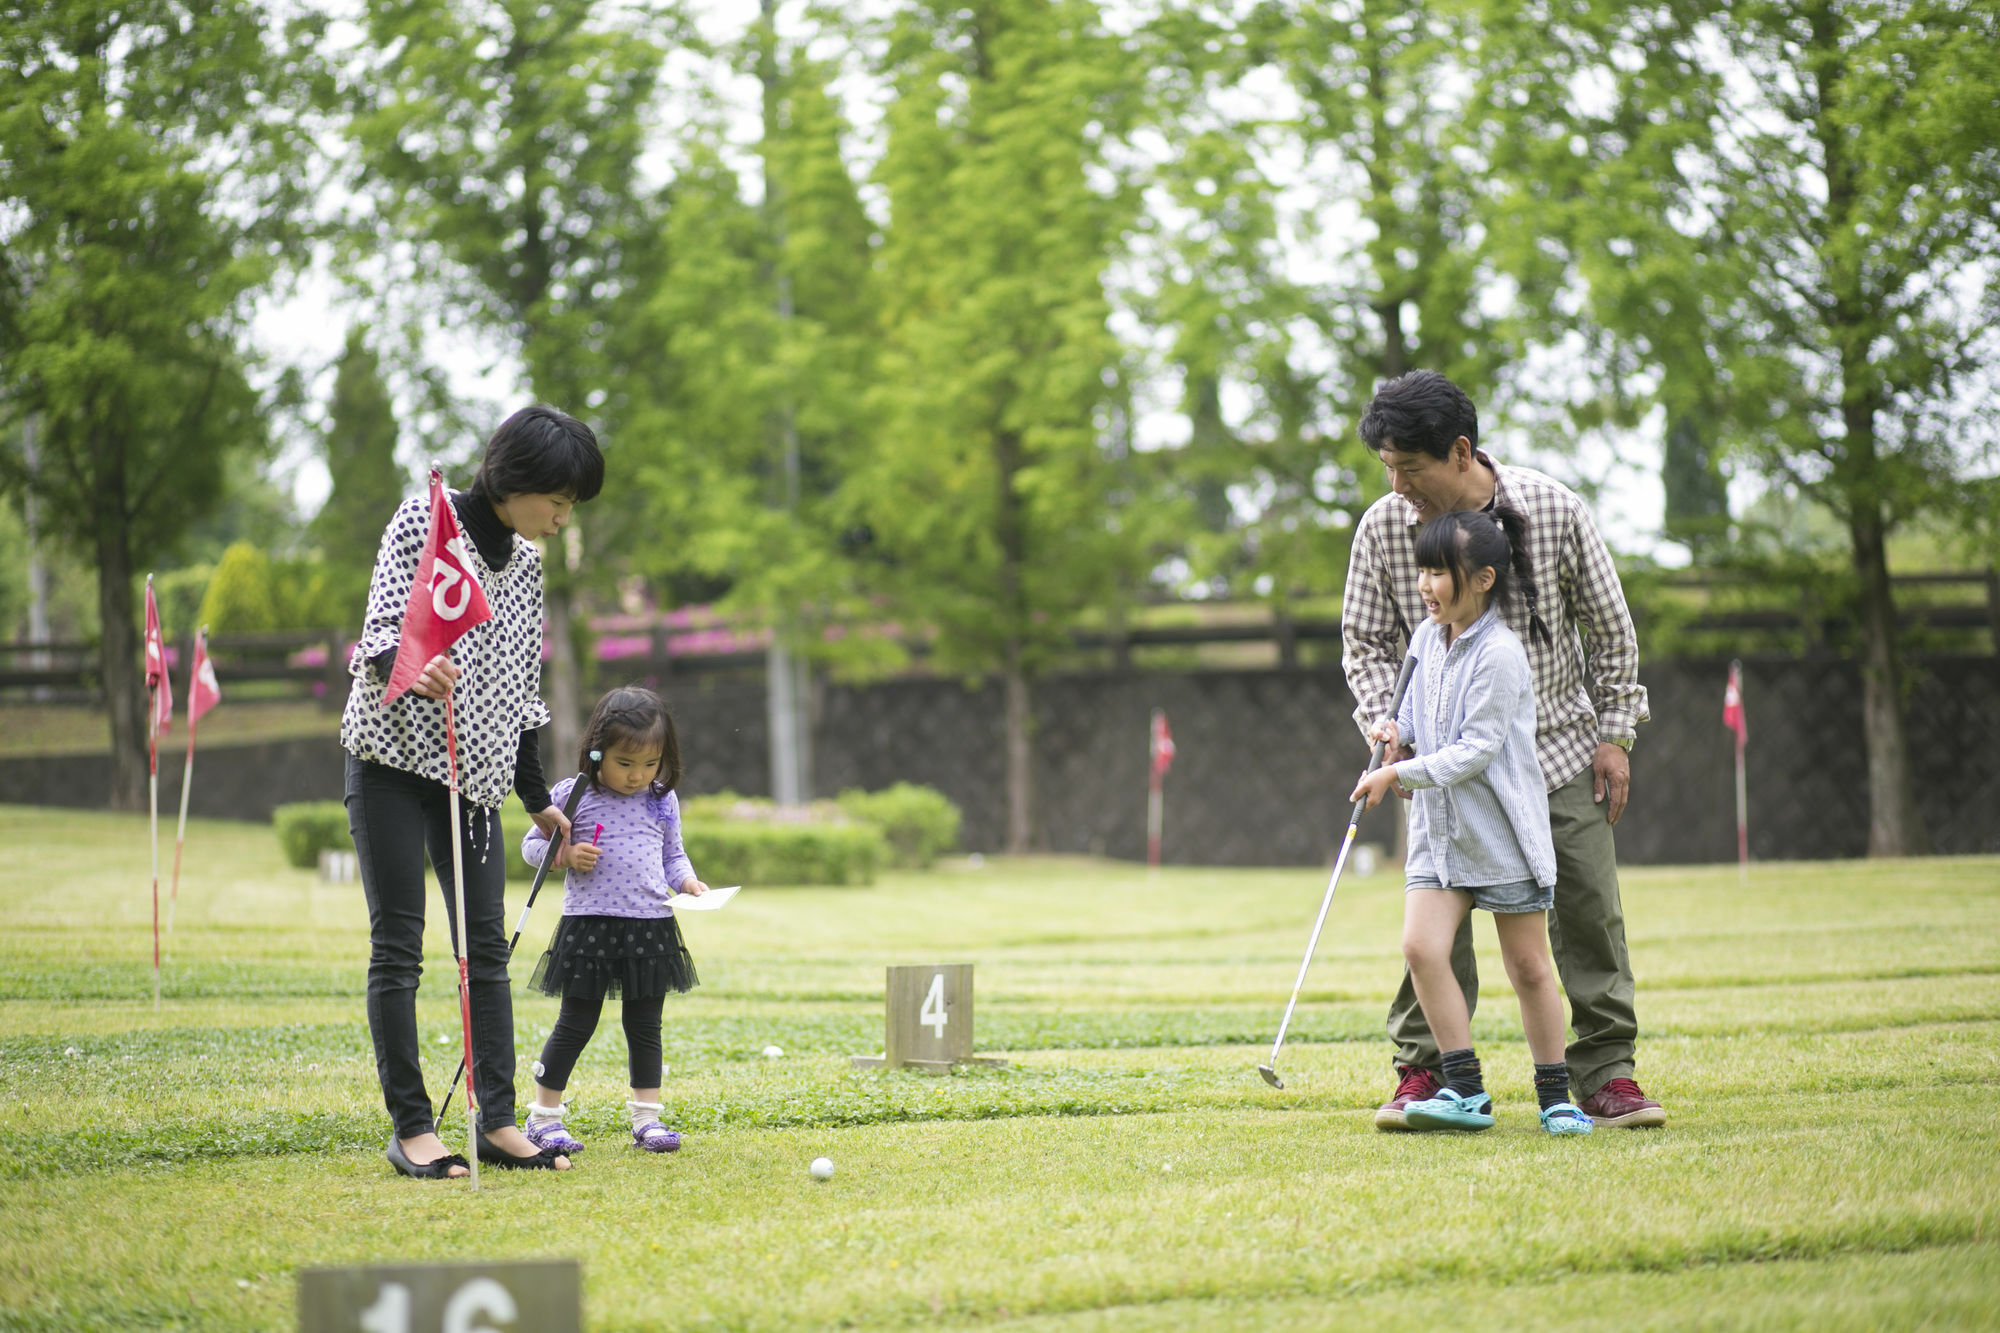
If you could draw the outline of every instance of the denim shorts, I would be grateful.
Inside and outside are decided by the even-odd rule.
[[[1554,889],[1538,885],[1532,879],[1496,885],[1452,885],[1450,890],[1470,894],[1474,907],[1496,914],[1513,914],[1552,910]],[[1418,876],[1406,881],[1406,892],[1419,889],[1444,890],[1445,886],[1434,876]]]

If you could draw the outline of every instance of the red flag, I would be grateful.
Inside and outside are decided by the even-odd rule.
[[[471,556],[437,469],[430,472],[430,526],[403,618],[398,650],[383,699],[384,705],[408,690],[431,659],[446,651],[463,634],[492,615],[472,567]]]
[[[1168,728],[1166,717],[1163,710],[1154,710],[1152,717],[1151,746],[1151,759],[1153,771],[1156,775],[1163,775],[1167,772],[1176,753],[1176,749]]]
[[[197,632],[189,685],[188,714],[191,727],[220,701],[219,685],[206,645],[206,625]]]
[[[1741,662],[1732,661],[1730,669],[1723,707],[1723,723],[1735,733],[1737,746],[1741,747],[1747,742],[1747,726],[1741,692]]]
[[[145,672],[147,689],[152,692],[152,719],[156,733],[163,734],[170,730],[172,698],[158,611],[152,580],[149,574],[145,592]]]

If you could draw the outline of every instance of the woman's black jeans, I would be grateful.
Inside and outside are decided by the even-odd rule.
[[[435,1119],[422,1074],[415,1000],[422,968],[425,909],[424,859],[427,850],[442,890],[455,955],[457,943],[448,788],[443,783],[347,755],[344,799],[370,917],[371,949],[366,1005],[383,1098],[400,1139],[435,1131]],[[515,1052],[504,904],[506,848],[497,813],[461,799],[475,1090],[481,1131],[515,1125]],[[463,1047],[454,1021],[452,1042],[431,1048],[455,1065]]]

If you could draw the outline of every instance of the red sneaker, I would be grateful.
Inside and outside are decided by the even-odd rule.
[[[1632,1128],[1659,1127],[1665,1125],[1666,1115],[1659,1103],[1646,1097],[1635,1081],[1629,1078],[1614,1078],[1580,1104],[1580,1108],[1601,1126]]]
[[[1392,1098],[1378,1109],[1373,1120],[1377,1130],[1407,1130],[1411,1128],[1405,1117],[1405,1109],[1413,1102],[1424,1101],[1434,1097],[1443,1085],[1435,1072],[1424,1068],[1398,1065],[1401,1078]]]

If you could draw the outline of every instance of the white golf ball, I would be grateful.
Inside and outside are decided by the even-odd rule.
[[[822,1181],[830,1179],[834,1173],[834,1165],[829,1158],[823,1156],[813,1159],[809,1168],[812,1177]]]
[[[780,1058],[784,1055],[784,1051],[782,1047],[774,1044],[765,1046],[762,1053],[765,1058],[773,1059]]]

